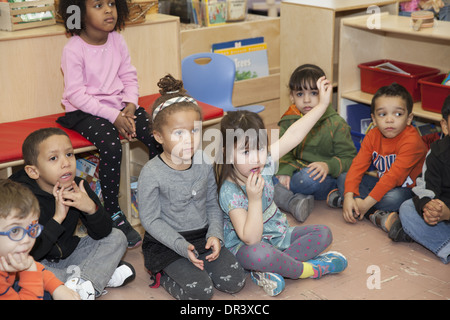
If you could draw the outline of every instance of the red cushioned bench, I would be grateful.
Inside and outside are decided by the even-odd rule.
[[[94,150],[93,144],[83,137],[77,132],[63,127],[56,123],[57,118],[65,113],[56,114],[18,121],[3,123],[0,124],[0,169],[9,168],[23,164],[22,153],[22,144],[26,137],[32,132],[41,128],[52,127],[58,127],[64,130],[68,134],[76,153]],[[199,105],[202,109],[204,118],[203,123],[203,127],[219,122],[223,114],[223,110],[219,108],[200,102]],[[153,103],[160,94],[153,94],[139,98],[139,105],[144,108],[149,112]],[[126,143],[125,139],[121,142]]]

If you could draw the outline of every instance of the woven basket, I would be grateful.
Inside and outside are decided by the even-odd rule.
[[[127,2],[129,10],[129,15],[126,24],[135,24],[144,22],[147,13],[158,13],[158,1],[143,1],[137,0],[133,1],[129,0]]]

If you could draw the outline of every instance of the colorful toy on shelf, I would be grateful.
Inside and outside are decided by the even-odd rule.
[[[441,84],[443,85],[450,86],[450,72],[449,72],[442,82]]]

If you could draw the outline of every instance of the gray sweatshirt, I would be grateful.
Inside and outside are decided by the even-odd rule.
[[[166,165],[159,156],[152,159],[143,167],[138,180],[138,206],[141,223],[147,232],[157,240],[183,257],[188,258],[187,251],[188,243],[178,232],[197,230],[208,227],[207,238],[215,236],[223,243],[223,214],[218,203],[217,194],[217,187],[210,159],[201,151],[197,151],[192,165],[189,169],[182,171],[175,170]]]

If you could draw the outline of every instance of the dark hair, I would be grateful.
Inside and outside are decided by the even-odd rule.
[[[441,111],[442,116],[445,121],[448,121],[448,118],[450,114],[450,95],[448,95],[446,99],[444,101]],[[449,123],[448,125],[450,125]]]
[[[172,75],[168,74],[165,77],[161,78],[157,84],[160,89],[159,92],[161,96],[157,98],[153,104],[151,114],[149,114],[150,119],[149,119],[153,130],[160,131],[162,125],[166,123],[167,116],[177,111],[189,109],[198,112],[201,121],[202,119],[202,109],[195,103],[187,101],[182,101],[174,103],[166,107],[162,110],[158,112],[153,120],[153,114],[155,109],[166,101],[172,98],[181,97],[186,97],[193,98],[188,95],[183,87],[183,81],[175,79]]]
[[[222,151],[217,154],[214,166],[216,180],[218,187],[217,189],[219,193],[222,185],[227,178],[230,178],[236,185],[240,187],[235,173],[234,166],[231,160],[231,154],[227,154],[227,152],[234,152],[234,149],[239,140],[243,137],[245,138],[245,146],[247,147],[253,143],[259,147],[267,146],[268,142],[267,134],[263,120],[258,114],[248,111],[233,111],[227,113],[222,119],[220,125],[220,129],[223,140],[223,146]],[[250,136],[246,134],[251,130],[255,130],[258,134],[254,135],[257,137],[257,141],[250,141]],[[233,144],[233,150],[229,150],[227,146]],[[233,138],[233,141],[226,141],[228,138]],[[227,130],[231,130],[233,134],[231,135]]]
[[[312,90],[317,90],[317,80],[321,77],[325,76],[324,71],[319,67],[315,65],[311,64],[303,64],[295,69],[293,73],[291,74],[289,82],[289,89],[292,91],[298,91],[311,89]]]
[[[399,97],[405,102],[408,114],[411,114],[413,107],[413,100],[411,95],[403,86],[398,84],[394,82],[390,85],[379,88],[372,98],[371,105],[371,113],[373,114],[375,111],[375,106],[376,100],[380,97],[384,96],[389,97]]]
[[[62,18],[67,32],[73,35],[80,35],[81,31],[85,29],[86,5],[86,0],[60,0],[58,11],[59,14]],[[115,5],[117,10],[117,21],[114,30],[122,30],[125,26],[125,22],[128,16],[129,12],[128,6],[126,0],[114,0]],[[67,12],[70,6],[75,6],[79,8],[81,17],[80,18],[81,22],[80,28],[69,28],[68,23],[68,19],[72,17],[74,11]]]
[[[30,189],[23,185],[17,182],[8,179],[0,180],[0,217],[5,219],[14,212],[14,216],[20,219],[26,218],[31,213],[35,213],[39,215],[40,209],[38,201]]]
[[[39,145],[45,140],[50,137],[54,135],[63,135],[69,138],[66,132],[59,128],[53,127],[45,128],[37,130],[28,135],[22,145],[22,152],[25,165],[36,165],[40,150],[39,149]]]

